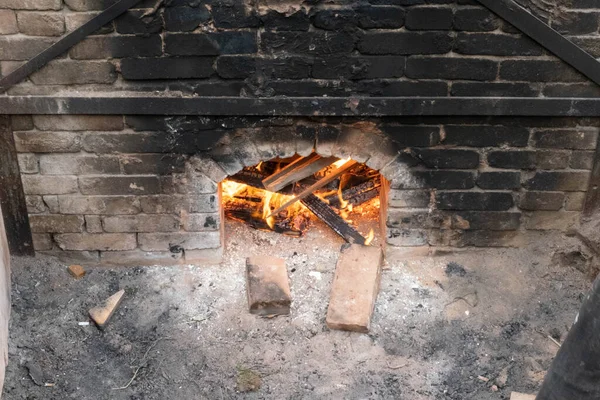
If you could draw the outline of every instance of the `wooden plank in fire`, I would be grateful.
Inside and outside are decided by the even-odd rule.
[[[338,158],[334,157],[322,157],[316,153],[312,153],[311,155],[296,160],[279,171],[264,179],[263,184],[266,189],[275,193],[289,185],[297,182],[314,174],[324,168],[338,161]]]
[[[365,245],[366,239],[340,216],[332,210],[330,206],[315,195],[311,193],[303,199],[301,201],[309,210],[345,240],[349,243],[356,244]]]

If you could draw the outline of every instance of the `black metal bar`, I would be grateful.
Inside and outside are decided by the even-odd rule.
[[[81,41],[85,38],[116,18],[141,0],[122,0],[111,6],[89,21],[63,37],[51,46],[2,79],[0,81],[0,93],[4,92],[30,75]]]
[[[600,209],[600,135],[597,140],[597,144],[594,159],[594,163],[591,174],[588,189],[586,196],[586,200],[583,212],[583,216],[589,217]]]
[[[20,172],[14,140],[9,116],[0,116],[0,202],[4,224],[6,230],[10,251],[12,255],[26,256],[26,255],[33,256],[34,252],[32,236]]]
[[[523,116],[558,117],[600,117],[600,98],[531,98],[449,97],[405,98],[401,97],[385,98],[355,98],[350,108],[348,98],[325,98],[321,97],[287,98],[198,97],[117,96],[67,97],[39,96],[0,96],[0,114],[61,114],[130,115],[186,115],[231,116],[237,115],[254,116],[314,116],[318,109],[318,116]]]
[[[562,60],[570,65],[586,76],[594,82],[600,85],[600,63],[591,55],[529,12],[529,11],[512,0],[477,0],[482,4],[516,27]]]

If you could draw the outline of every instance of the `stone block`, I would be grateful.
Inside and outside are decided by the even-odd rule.
[[[59,214],[60,212],[58,197],[57,195],[47,195],[43,197],[44,204],[49,208],[50,213],[56,214]]]
[[[371,319],[380,285],[381,265],[383,261],[383,253],[380,247],[369,247],[357,245],[344,245],[337,263],[335,274],[333,281],[326,321],[329,328],[367,333],[369,331]]]
[[[12,10],[0,10],[0,35],[6,35],[18,33],[19,29],[18,28],[16,16],[15,12]]]
[[[122,130],[124,125],[122,116],[92,115],[35,115],[33,118],[36,128],[43,131],[115,131]]]
[[[292,298],[291,300],[291,294],[287,269],[283,259],[267,256],[253,256],[246,259],[246,276],[248,305],[250,313],[262,316],[283,315],[289,315]]]
[[[37,156],[34,154],[18,154],[18,160],[20,172],[23,174],[37,174],[39,171],[39,166]]]
[[[136,234],[114,233],[104,233],[100,234],[82,233],[66,233],[64,234],[58,234],[54,235],[54,239],[58,246],[63,250],[86,251],[115,251],[132,250],[137,247]]]
[[[141,212],[140,200],[133,196],[58,196],[60,212],[63,214],[81,214],[104,215],[123,215],[136,214]]]
[[[152,215],[145,215],[125,216],[125,215],[110,217],[104,217],[103,222],[104,231],[109,233],[132,232],[174,232],[179,230],[180,226],[179,219],[171,215],[163,215],[156,214]]]
[[[172,233],[142,233],[138,234],[139,245],[141,250],[148,251],[170,251],[179,249],[188,250],[195,250],[212,249],[222,247],[220,232],[196,232],[192,233],[176,232]]]
[[[101,217],[97,215],[86,215],[85,217],[85,221],[86,231],[89,233],[101,233],[103,232],[102,221]]]
[[[26,201],[27,209],[29,214],[34,214],[43,213],[46,211],[46,207],[42,198],[42,196],[26,196]]]
[[[62,6],[62,0],[0,0],[0,9],[27,10],[60,10]]]
[[[24,11],[17,14],[17,19],[20,32],[26,35],[35,36],[61,36],[65,31],[64,14],[56,13],[30,12]]]
[[[580,212],[561,211],[563,212],[545,211],[536,211],[530,215],[526,223],[526,228],[533,230],[556,230],[565,231],[573,227],[578,224],[580,216]]]
[[[43,153],[71,153],[80,151],[81,147],[81,138],[79,133],[73,132],[44,132],[27,131],[23,132],[14,132],[16,150],[20,152]]]
[[[37,233],[74,233],[83,231],[84,221],[84,216],[66,215],[30,215],[30,224],[32,232]]]
[[[25,194],[32,195],[56,195],[77,193],[79,190],[76,177],[72,176],[52,176],[30,175],[23,175],[22,180]]]
[[[32,234],[33,242],[33,244],[35,251],[43,251],[52,250],[53,246],[53,243],[52,238],[50,234]]]

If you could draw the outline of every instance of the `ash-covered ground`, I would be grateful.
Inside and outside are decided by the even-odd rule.
[[[228,222],[225,262],[219,266],[89,268],[86,277],[76,281],[66,271],[67,265],[50,258],[13,259],[13,301],[8,369],[3,399],[291,399],[508,399],[511,391],[535,393],[558,347],[548,336],[563,339],[579,308],[581,295],[591,286],[588,276],[552,256],[566,246],[580,246],[575,238],[548,236],[526,249],[488,249],[442,252],[389,250],[370,334],[331,331],[324,325],[330,288],[342,241],[326,227],[316,223],[302,239],[253,230],[241,224]],[[248,314],[244,273],[246,256],[264,254],[286,258],[294,298],[291,316],[268,319]],[[127,292],[124,300],[108,327],[102,332],[93,325],[79,327],[78,322],[88,321],[87,311],[121,288]]]

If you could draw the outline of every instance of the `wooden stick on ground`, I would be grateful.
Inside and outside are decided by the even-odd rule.
[[[324,158],[315,153],[313,153],[307,157],[301,158],[293,162],[277,172],[263,180],[263,184],[266,189],[273,192],[276,192],[291,184],[299,181],[314,174],[320,170],[339,160],[335,157],[330,157]]]
[[[295,197],[282,205],[282,206],[270,213],[268,217],[270,217],[287,208],[293,204],[305,198],[317,190],[325,186],[340,176],[345,172],[359,163],[353,160],[348,160],[348,161],[336,169],[328,175],[318,181],[303,191]]]

